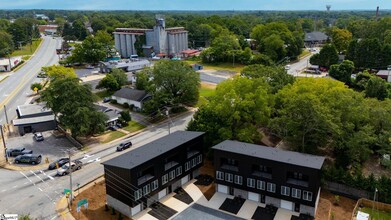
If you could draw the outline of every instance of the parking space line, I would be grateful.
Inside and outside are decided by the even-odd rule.
[[[50,175],[45,173],[44,171],[41,170],[39,171],[50,179],[53,180],[55,179]]]
[[[44,191],[42,189],[38,187],[39,190],[42,191]]]

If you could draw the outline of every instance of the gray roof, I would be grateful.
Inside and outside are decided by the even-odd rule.
[[[33,117],[29,118],[15,119],[13,121],[13,125],[16,126],[26,125],[33,124],[41,123],[45,122],[54,121],[54,115],[45,115],[47,116]]]
[[[19,112],[20,116],[34,115],[35,114],[46,112],[52,112],[51,109],[48,109],[42,106],[33,104],[29,104],[27,105],[23,105],[17,106],[17,108]]]
[[[113,121],[118,120],[118,118],[121,116],[115,111],[114,110],[105,112],[104,113],[108,118],[107,122],[109,122]]]
[[[241,142],[236,141],[226,140],[212,147],[212,149],[246,155],[253,157],[265,159],[285,163],[305,167],[316,169],[321,169],[322,166],[325,159],[325,157],[317,156],[290,151],[259,145],[252,144]]]
[[[306,32],[304,41],[307,42],[313,42],[311,41],[315,42],[326,41],[328,38],[329,37],[325,34],[321,32],[309,32],[311,33],[307,33]]]
[[[146,91],[142,90],[133,89],[129,88],[123,88],[117,91],[113,94],[113,97],[117,97],[139,102],[143,100],[143,99],[149,95]]]
[[[116,157],[103,163],[105,165],[123,168],[126,169],[131,169],[146,162],[187,142],[195,138],[202,136],[205,132],[183,131],[176,131],[176,132],[158,139],[149,143],[139,147],[126,153]]]
[[[391,74],[391,71],[387,70],[379,70],[377,74],[375,75],[382,76],[389,76],[387,75]]]

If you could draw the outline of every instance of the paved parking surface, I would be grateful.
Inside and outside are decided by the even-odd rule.
[[[67,157],[67,151],[71,150],[72,152],[76,152],[78,149],[69,141],[65,137],[57,138],[53,135],[52,135],[51,131],[42,132],[44,137],[44,141],[37,142],[33,137],[33,133],[26,134],[23,136],[14,137],[7,139],[6,143],[8,148],[24,147],[25,148],[33,151],[34,154],[42,154],[42,160],[41,164],[45,163],[46,156],[51,162],[61,157]],[[22,166],[29,166],[27,165],[19,164]],[[13,159],[11,157],[11,162]]]

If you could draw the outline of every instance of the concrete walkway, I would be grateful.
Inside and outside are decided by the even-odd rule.
[[[239,211],[236,216],[242,218],[247,219],[251,219],[256,210],[259,205],[259,203],[254,201],[248,200],[247,199]]]
[[[286,209],[280,208],[277,211],[276,216],[275,214],[274,220],[290,220],[292,216],[293,212]]]

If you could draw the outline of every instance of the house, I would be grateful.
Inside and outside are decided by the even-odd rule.
[[[327,35],[322,32],[309,32],[311,33],[306,33],[305,36],[304,43],[306,47],[312,47],[322,45],[326,43],[326,42],[329,38]]]
[[[116,157],[103,163],[106,188],[106,198],[107,204],[127,216],[131,217],[153,204],[180,187],[192,179],[199,175],[199,169],[203,164],[203,132],[181,131],[176,132],[168,135]]]
[[[215,176],[216,190],[218,192],[235,196],[267,204],[271,204],[277,207],[315,216],[316,211],[320,195],[320,170],[324,162],[324,157],[305,154],[241,142],[227,140],[212,147],[214,155]]]
[[[42,106],[33,104],[24,105],[18,106],[16,110],[17,114],[17,118],[12,121],[14,126],[17,126],[19,131],[20,135],[24,135],[25,133],[36,132],[40,132],[50,130],[54,130],[57,126],[55,119],[55,116],[51,109],[48,109]]]
[[[391,82],[391,78],[390,73],[391,70],[380,70],[376,73],[376,77],[377,76],[383,79],[387,80],[387,82]]]
[[[201,53],[197,50],[189,49],[185,50],[184,49],[181,53],[183,58],[188,58],[194,56],[199,56],[200,54]]]
[[[125,104],[125,103],[129,104],[129,106],[133,105],[135,110],[141,111],[144,103],[152,98],[152,96],[145,91],[144,90],[140,90],[128,88],[122,88],[114,93],[112,96],[112,99],[117,101],[117,103],[121,104]]]
[[[109,108],[105,106],[94,104],[94,108],[98,111],[102,112],[103,113],[107,116],[106,126],[109,127],[117,125],[120,115],[117,111]]]

